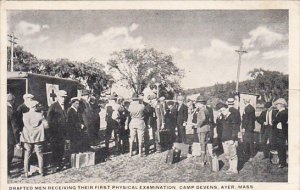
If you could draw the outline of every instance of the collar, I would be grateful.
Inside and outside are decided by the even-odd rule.
[[[71,107],[77,112],[77,109],[72,105]]]
[[[11,107],[12,109],[12,107],[11,103],[7,102],[7,106]]]

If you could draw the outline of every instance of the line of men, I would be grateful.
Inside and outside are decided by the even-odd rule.
[[[82,94],[81,98],[75,97],[72,98],[69,107],[65,106],[66,102],[67,92],[63,90],[57,91],[57,100],[49,107],[48,112],[45,112],[43,107],[35,100],[33,94],[26,94],[23,96],[24,102],[16,108],[14,104],[15,99],[14,95],[10,94],[7,95],[7,102],[8,118],[7,122],[8,128],[8,172],[9,174],[14,153],[14,146],[16,145],[18,149],[24,148],[24,167],[25,177],[28,177],[29,161],[34,149],[37,155],[39,167],[39,171],[42,176],[44,175],[43,164],[43,153],[46,144],[45,141],[50,142],[52,154],[52,160],[53,172],[57,172],[64,168],[70,161],[64,161],[65,148],[66,142],[70,142],[70,152],[72,153],[83,152],[88,150],[90,146],[94,146],[98,144],[98,134],[100,126],[100,122],[99,113],[100,109],[96,103],[96,98],[87,94],[89,93]]]
[[[216,108],[219,112],[215,123],[213,110],[210,106],[206,105],[207,101],[205,97],[200,95],[194,102],[190,100],[185,105],[183,96],[178,96],[176,101],[166,101],[163,97],[157,98],[156,94],[145,97],[143,94],[138,95],[134,94],[130,102],[114,94],[109,97],[109,101],[105,106],[106,118],[105,147],[109,150],[109,141],[114,133],[115,144],[119,152],[125,153],[127,143],[129,142],[129,155],[133,156],[133,141],[138,141],[138,151],[140,156],[144,157],[143,146],[145,149],[145,154],[149,154],[149,132],[152,131],[154,140],[154,152],[162,152],[162,145],[161,131],[168,130],[172,142],[179,142],[186,143],[186,129],[190,124],[196,129],[201,148],[201,165],[205,166],[206,158],[206,143],[213,143],[223,150],[230,163],[229,174],[237,173],[237,164],[238,160],[236,149],[238,144],[239,132],[242,133],[243,143],[242,142],[244,152],[252,158],[255,154],[254,147],[254,134],[255,120],[262,124],[262,130],[263,138],[262,142],[266,158],[271,146],[272,150],[278,150],[281,169],[286,166],[286,149],[285,142],[287,138],[287,123],[288,114],[286,101],[281,98],[274,102],[278,111],[272,110],[270,103],[266,103],[266,109],[257,119],[255,116],[255,110],[249,100],[245,100],[246,106],[242,118],[238,110],[234,108],[234,99],[228,99],[227,104],[221,103],[216,104]],[[74,96],[71,100],[71,106],[67,109],[65,106],[65,101],[68,93],[62,90],[57,93],[57,101],[50,106],[46,117],[49,130],[53,158],[52,163],[56,171],[61,170],[64,165],[63,158],[66,140],[70,140],[72,152],[82,152],[87,150],[91,146],[97,145],[99,141],[97,135],[100,127],[99,108],[96,103],[95,98],[87,94],[80,98]],[[19,138],[17,133],[21,131],[15,123],[29,111],[31,105],[37,112],[37,103],[33,106],[28,102],[32,101],[33,96],[29,94],[24,95],[24,103],[18,107],[16,120],[14,117],[14,111],[13,107],[14,95],[8,94],[8,169],[10,165],[13,155],[13,149],[15,144],[19,145]],[[41,147],[35,148],[34,146],[25,150],[30,158],[34,147],[37,152],[41,152]],[[27,144],[41,143],[40,142],[22,142]],[[192,122],[187,121],[192,114]],[[243,129],[240,131],[240,125]],[[25,127],[24,118],[23,125]]]

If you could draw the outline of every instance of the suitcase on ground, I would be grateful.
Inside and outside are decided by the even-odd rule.
[[[166,159],[166,163],[168,164],[172,164],[176,163],[180,161],[180,158],[181,150],[177,149],[172,149],[168,151]]]
[[[99,146],[95,146],[95,147],[90,149],[90,151],[95,153],[95,164],[102,163],[100,162],[105,162],[107,157],[108,157],[108,153],[107,148],[103,147],[102,148],[99,144]]]
[[[75,168],[79,168],[95,165],[95,152],[87,152],[83,153],[77,153],[71,154],[71,167]]]
[[[211,166],[211,171],[214,172],[218,172],[220,169],[219,165],[219,161],[217,157],[218,156],[212,156],[214,157],[208,156],[210,158],[208,158],[210,166]]]
[[[193,143],[192,146],[192,156],[201,156],[201,148],[200,143]]]
[[[173,143],[173,148],[176,149],[182,150],[181,151],[181,157],[186,157],[188,155],[189,151],[189,146],[188,144],[180,143]]]
[[[278,153],[277,151],[270,151],[270,159],[271,163],[275,165],[279,164],[279,160]]]

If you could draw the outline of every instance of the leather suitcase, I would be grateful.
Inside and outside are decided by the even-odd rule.
[[[200,143],[193,143],[192,146],[192,156],[201,156],[201,148]]]
[[[95,152],[87,152],[83,153],[71,154],[71,167],[78,168],[79,168],[95,165]]]
[[[209,159],[208,159],[211,166],[211,171],[214,172],[218,172],[220,169],[219,165],[219,161],[217,157],[218,156],[212,156],[214,157],[209,156]]]
[[[102,148],[99,144],[99,146],[94,147],[96,148],[91,148],[90,151],[95,153],[95,164],[102,163],[100,162],[105,162],[107,157],[108,157],[108,153],[107,148],[103,147]]]
[[[189,145],[188,144],[180,143],[173,143],[173,148],[181,150],[181,155],[182,157],[186,157],[188,155],[189,151]]]
[[[166,159],[166,163],[168,164],[172,164],[176,163],[180,161],[180,158],[181,150],[177,149],[172,149],[168,151]]]

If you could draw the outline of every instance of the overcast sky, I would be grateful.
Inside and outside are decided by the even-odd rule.
[[[247,79],[247,72],[255,68],[261,68],[288,73],[288,11],[284,10],[239,11],[235,10],[219,11],[198,10],[192,11],[156,11],[152,10],[108,11],[83,11],[8,11],[8,33],[14,32],[18,39],[18,44],[24,46],[25,50],[30,51],[39,58],[46,58],[50,59],[65,58],[72,60],[86,61],[92,57],[105,64],[112,52],[126,48],[133,48],[152,47],[174,57],[174,62],[180,67],[185,69],[185,77],[182,81],[183,88],[194,88],[232,81],[236,79],[238,56],[235,50],[243,44],[248,53],[243,55],[241,71],[241,80]]]

